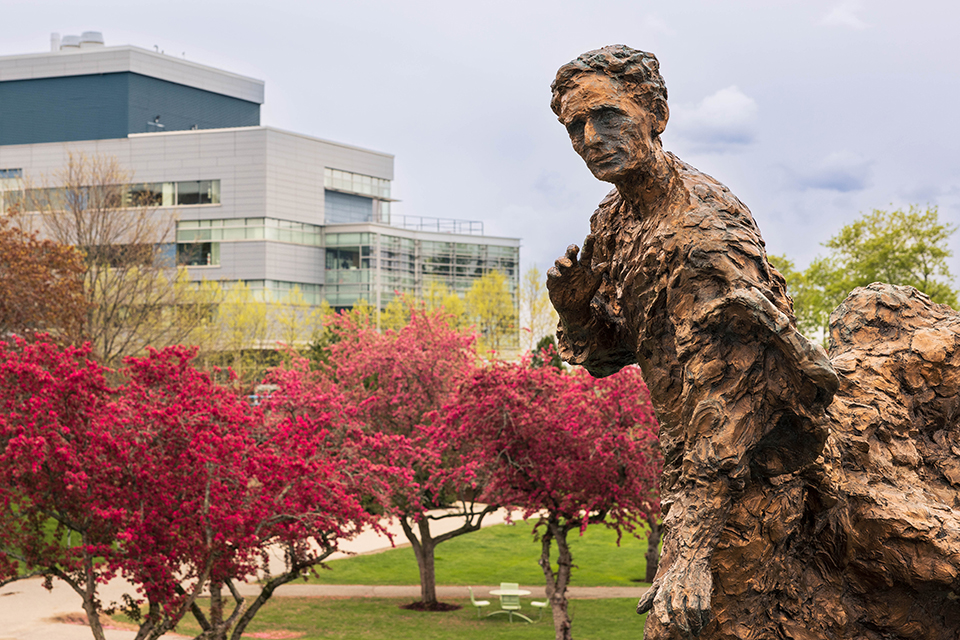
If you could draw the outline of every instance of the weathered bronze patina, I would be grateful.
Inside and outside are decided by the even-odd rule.
[[[616,186],[594,212],[582,252],[573,244],[548,273],[547,287],[561,320],[558,332],[563,358],[603,377],[635,362],[641,366],[659,419],[665,466],[661,486],[666,532],[657,580],[637,610],[652,610],[644,630],[647,638],[775,639],[906,638],[957,640],[960,630],[960,316],[911,289],[880,284],[856,291],[833,315],[831,356],[798,333],[783,277],[767,262],[762,237],[748,209],[723,185],[663,150],[659,137],[668,122],[667,92],[655,56],[619,45],[586,53],[558,70],[551,105],[593,175]]]

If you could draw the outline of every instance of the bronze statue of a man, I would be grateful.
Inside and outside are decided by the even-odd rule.
[[[579,256],[574,244],[547,274],[547,288],[560,317],[559,338],[562,357],[602,377],[636,362],[642,368],[658,418],[665,468],[661,489],[667,531],[657,579],[637,610],[652,610],[660,621],[696,635],[709,620],[712,583],[710,562],[734,499],[755,479],[792,472],[818,457],[825,440],[825,413],[839,382],[823,350],[798,333],[782,276],[767,263],[763,241],[749,211],[726,187],[663,150],[659,137],[668,122],[667,92],[655,56],[623,46],[612,46],[586,53],[560,69],[553,84],[552,108],[567,129],[574,148],[597,178],[615,186],[591,218],[591,231]]]
[[[831,357],[798,333],[782,276],[767,263],[763,241],[748,209],[728,189],[662,149],[659,137],[668,122],[667,94],[655,56],[620,45],[589,52],[560,68],[552,87],[552,107],[593,175],[615,186],[594,214],[582,251],[572,245],[547,273],[547,288],[560,317],[558,332],[562,357],[602,377],[636,362],[641,367],[659,420],[664,463],[661,491],[666,531],[660,565],[654,584],[638,605],[638,612],[649,611],[644,636],[656,640],[701,636],[716,640],[960,640],[960,315],[911,288],[876,283],[853,292],[831,317]]]

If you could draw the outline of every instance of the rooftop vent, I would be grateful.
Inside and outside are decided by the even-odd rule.
[[[71,35],[66,35],[61,38],[60,51],[72,51],[79,50],[81,45],[79,36]]]
[[[84,31],[81,36],[71,35],[64,35],[61,39],[58,33],[51,34],[51,49],[54,51],[65,51],[70,52],[85,49],[104,47],[104,39],[102,33],[98,31]]]
[[[80,48],[83,49],[99,47],[104,47],[104,39],[102,33],[98,31],[84,31],[80,37]]]

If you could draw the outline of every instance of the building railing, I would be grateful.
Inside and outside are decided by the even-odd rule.
[[[484,229],[482,221],[452,219],[405,215],[391,214],[386,222],[391,226],[412,230],[465,235],[484,235]]]

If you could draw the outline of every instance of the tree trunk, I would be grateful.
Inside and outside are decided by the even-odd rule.
[[[100,619],[96,589],[97,585],[97,577],[94,567],[92,555],[86,551],[89,540],[86,531],[80,536],[84,547],[83,558],[85,583],[82,593],[83,607],[93,634],[96,640],[106,640]]]
[[[659,563],[659,545],[662,534],[663,524],[657,520],[656,515],[650,515],[647,520],[650,528],[649,532],[647,536],[648,548],[645,555],[646,561],[646,569],[645,582],[653,583],[655,579]]]
[[[403,530],[414,551],[419,570],[421,591],[421,601],[428,604],[437,604],[435,568],[435,549],[436,543],[430,533],[428,520],[424,517],[417,522],[420,537],[415,536],[412,528],[405,518],[400,519]]]
[[[546,579],[546,594],[550,602],[555,629],[555,640],[572,640],[571,621],[569,616],[566,592],[569,581],[572,564],[572,557],[566,540],[568,526],[559,524],[555,519],[549,518],[547,522],[547,530],[543,535],[541,539],[542,550],[539,562]],[[558,551],[558,568],[556,572],[552,570],[550,558],[551,544],[556,540]]]
[[[87,616],[88,622],[91,628],[93,635],[96,640],[105,640],[105,637],[103,629],[95,603],[95,600],[90,598],[84,597],[83,602],[83,608]]]
[[[248,626],[260,609],[272,596],[277,588],[296,579],[300,576],[300,568],[298,567],[290,570],[266,583],[263,587],[260,594],[243,614],[238,621],[231,635],[231,640],[239,640]]]
[[[212,582],[209,587],[210,595],[210,607],[209,616],[211,627],[210,631],[206,632],[203,637],[210,640],[224,640],[223,623],[223,610],[222,583]]]

